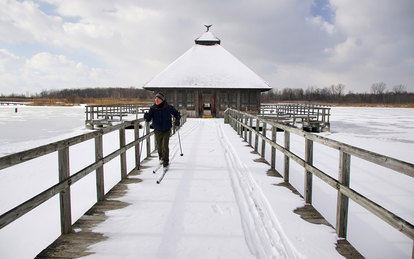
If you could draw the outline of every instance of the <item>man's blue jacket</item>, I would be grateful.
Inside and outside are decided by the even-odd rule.
[[[155,104],[151,106],[149,112],[145,114],[144,115],[145,120],[148,122],[152,120],[152,126],[154,130],[161,131],[167,131],[171,129],[172,125],[172,116],[174,116],[177,122],[178,121],[179,121],[181,117],[179,112],[172,106],[167,103],[167,101],[164,101],[158,105]]]

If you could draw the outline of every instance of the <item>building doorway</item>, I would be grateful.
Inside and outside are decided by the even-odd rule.
[[[212,95],[210,94],[202,94],[201,103],[200,101],[201,110],[200,115],[201,113],[201,117],[208,117],[206,118],[212,117],[212,99],[211,101]]]

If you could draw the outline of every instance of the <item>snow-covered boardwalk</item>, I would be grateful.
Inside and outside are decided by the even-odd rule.
[[[259,155],[251,153],[252,149],[221,119],[190,119],[180,130],[181,142],[184,156],[180,156],[180,152],[177,135],[173,136],[170,141],[171,166],[169,171],[161,184],[155,184],[161,173],[152,174],[158,160],[155,154],[143,162],[139,173],[129,175],[129,179],[138,179],[129,184],[125,195],[112,199],[128,205],[122,208],[105,212],[107,219],[90,230],[103,236],[103,240],[88,247],[89,258],[330,258],[341,257],[335,249],[336,237],[334,229],[328,226],[311,224],[301,219],[293,210],[304,205],[303,200],[286,188],[278,185],[283,179],[266,175],[270,165],[258,161]]]

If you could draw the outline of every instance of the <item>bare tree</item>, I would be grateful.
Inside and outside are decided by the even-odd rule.
[[[385,93],[386,88],[386,84],[382,82],[378,82],[380,83],[376,83],[372,84],[371,88],[371,92],[372,94],[381,95]]]
[[[393,86],[393,93],[398,94],[407,93],[406,86],[402,84],[397,85]]]
[[[342,95],[343,95],[345,87],[347,87],[343,84],[340,83],[336,85],[331,85],[331,89],[330,89],[333,96],[337,97],[339,100]]]

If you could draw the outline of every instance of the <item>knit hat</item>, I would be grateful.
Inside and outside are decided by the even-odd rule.
[[[158,93],[154,96],[157,97],[163,101],[167,100],[166,99],[166,98],[163,93],[159,92],[161,93]]]

